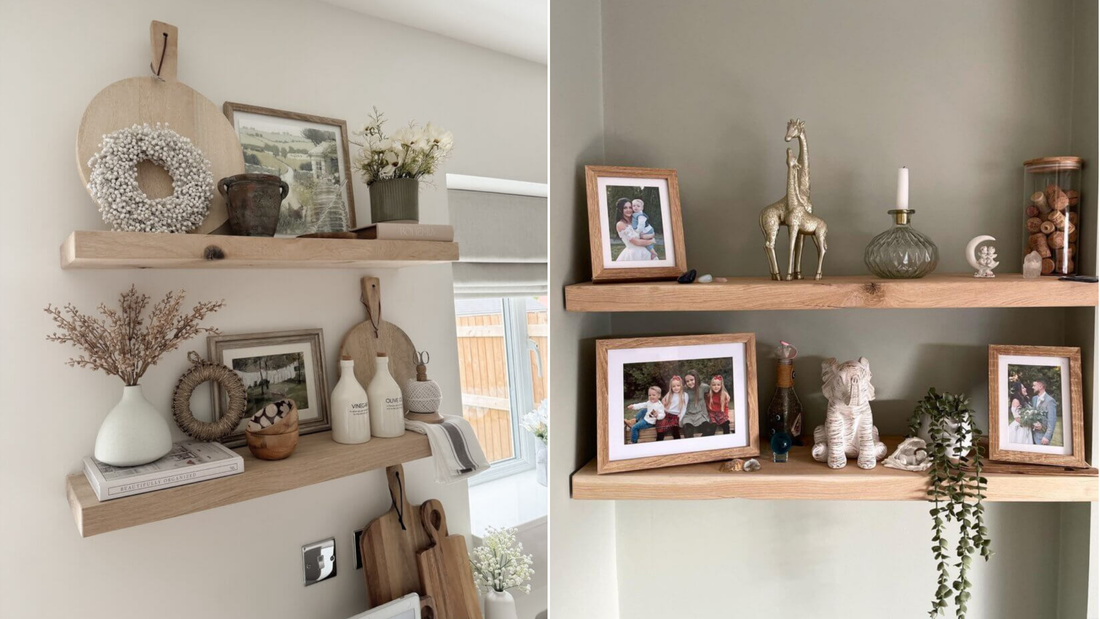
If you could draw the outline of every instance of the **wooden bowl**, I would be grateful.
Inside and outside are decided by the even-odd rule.
[[[268,413],[270,408],[282,405],[289,405],[290,410],[274,424],[257,430],[245,430],[258,435],[273,435],[286,433],[297,427],[299,418],[296,404],[291,398],[274,402],[266,406],[262,410],[255,413],[250,421],[255,421],[257,417],[264,413]]]
[[[289,457],[297,446],[299,438],[298,426],[295,422],[292,431],[279,434],[259,434],[246,431],[245,436],[250,451],[256,458],[264,460],[279,460]]]

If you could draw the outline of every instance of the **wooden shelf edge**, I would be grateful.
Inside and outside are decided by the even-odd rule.
[[[459,259],[458,243],[449,242],[389,240],[313,239],[184,234],[162,234],[104,231],[74,231],[61,245],[61,268],[66,269],[156,268],[180,269],[199,268],[395,268],[453,262]],[[209,245],[222,249],[225,258],[214,260],[204,259],[204,252]]]
[[[66,495],[81,537],[87,537],[229,505],[430,456],[431,452],[427,436],[411,432],[394,439],[373,438],[362,445],[341,445],[331,440],[331,431],[301,437],[297,449],[288,459],[277,461],[256,460],[245,446],[236,450],[244,459],[244,472],[237,475],[102,502],[97,499],[83,472],[66,477]]]
[[[925,501],[928,481],[925,474],[890,469],[880,465],[869,471],[860,470],[852,463],[838,471],[810,459],[806,446],[791,452],[791,460],[786,463],[771,463],[770,454],[757,458],[764,465],[761,471],[749,473],[721,473],[717,462],[640,471],[598,475],[595,459],[573,474],[571,480],[571,495],[573,500],[703,500],[726,499],[783,500],[902,501]],[[1049,473],[1038,467],[1027,474],[987,471],[982,474],[989,480],[985,502],[1098,502],[1097,469],[1069,471],[1051,467]],[[895,447],[897,439],[884,438],[890,448]]]
[[[565,286],[565,307],[568,312],[630,312],[653,311],[652,298],[656,295],[662,298],[661,311],[733,311],[778,310],[1001,308],[1046,307],[1095,307],[1100,305],[1100,285],[1093,283],[1064,282],[1050,276],[1027,281],[1019,274],[1000,274],[994,279],[978,279],[968,274],[934,274],[918,280],[886,280],[867,275],[830,277],[819,280],[776,282],[762,277],[730,278],[725,282],[683,285],[674,281],[605,283],[586,282]]]

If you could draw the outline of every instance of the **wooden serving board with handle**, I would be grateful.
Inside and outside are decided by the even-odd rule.
[[[199,93],[177,80],[178,48],[178,28],[169,24],[153,20],[150,26],[151,65],[154,75],[124,79],[107,86],[96,95],[86,108],[77,133],[76,156],[80,175],[86,186],[90,176],[89,159],[99,150],[103,135],[137,124],[167,124],[170,129],[191,140],[210,163],[214,181],[245,172],[243,153],[234,128],[218,107]],[[172,179],[165,170],[149,162],[140,162],[138,166],[138,184],[145,193],[155,198],[170,195],[173,190]],[[227,222],[228,214],[224,199],[219,192],[214,191],[204,223],[190,232],[205,234],[213,232]]]
[[[360,541],[360,547],[370,606],[375,607],[414,592],[423,593],[422,585],[417,564],[417,552],[429,547],[430,539],[421,523],[420,506],[409,505],[405,491],[405,477],[402,465],[394,465],[385,469],[393,505],[391,509],[368,525]]]
[[[417,561],[425,594],[431,597],[435,605],[436,615],[439,619],[482,619],[478,594],[472,575],[465,539],[459,535],[448,535],[445,513],[441,502],[433,499],[426,502],[420,506],[420,515],[424,530],[430,539],[430,547],[417,553]]]
[[[345,336],[341,348],[341,355],[349,355],[354,361],[356,377],[365,390],[368,386],[375,373],[376,353],[386,353],[389,358],[389,367],[393,377],[402,389],[409,379],[415,379],[417,359],[415,347],[407,334],[397,326],[382,319],[380,282],[378,278],[368,276],[361,279],[361,300],[366,308],[367,319],[353,327]]]

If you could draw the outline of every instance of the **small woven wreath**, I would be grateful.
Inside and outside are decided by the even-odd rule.
[[[239,375],[227,366],[203,360],[196,352],[190,351],[187,358],[193,365],[179,380],[173,396],[173,414],[178,425],[186,434],[198,440],[207,441],[217,440],[226,436],[234,431],[245,412],[247,400],[246,389]],[[190,402],[194,389],[199,385],[208,381],[213,381],[219,384],[228,395],[228,403],[225,415],[213,422],[203,422],[195,419],[190,409]]]
[[[199,226],[207,216],[214,189],[214,182],[210,163],[190,140],[158,123],[154,128],[144,124],[121,129],[104,136],[99,151],[88,160],[91,171],[87,188],[97,202],[104,221],[115,230],[141,232],[187,232]],[[138,183],[137,164],[147,160],[165,168],[173,180],[174,191],[170,197],[152,199],[143,192]]]

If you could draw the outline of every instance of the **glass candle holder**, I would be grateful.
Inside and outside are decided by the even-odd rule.
[[[938,263],[938,248],[930,238],[912,227],[910,220],[915,211],[910,209],[896,209],[888,211],[895,218],[895,226],[873,238],[865,250],[864,259],[867,268],[876,276],[888,279],[913,279],[920,278],[934,271]]]
[[[1023,212],[1024,229],[1023,242],[1025,256],[1035,250],[1042,258],[1041,275],[1054,276],[1076,275],[1077,271],[1077,252],[1080,245],[1079,232],[1080,228],[1082,159],[1078,157],[1048,157],[1025,161]]]

